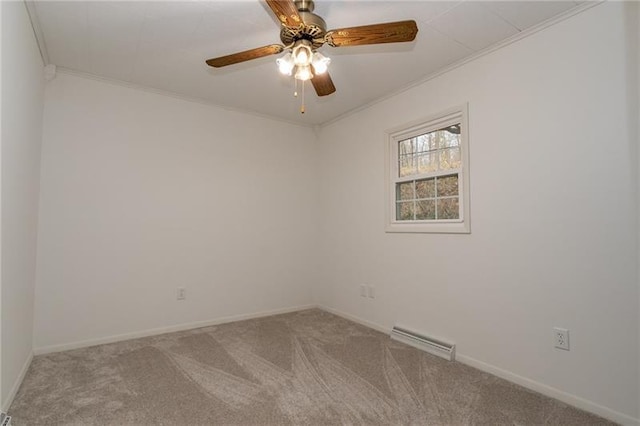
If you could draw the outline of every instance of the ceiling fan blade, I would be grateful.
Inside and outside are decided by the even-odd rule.
[[[236,53],[220,57],[209,59],[205,62],[210,66],[218,68],[267,56],[280,53],[284,50],[284,46],[275,44],[265,46]]]
[[[298,27],[302,22],[296,6],[295,5],[293,0],[266,0],[267,4],[281,23],[285,26],[292,27]]]
[[[319,75],[315,75],[311,80],[313,86],[318,96],[325,96],[334,93],[336,89],[328,72]]]
[[[395,22],[337,29],[328,31],[325,37],[326,43],[333,47],[388,43],[405,42],[414,40],[418,31],[416,22],[412,20]]]

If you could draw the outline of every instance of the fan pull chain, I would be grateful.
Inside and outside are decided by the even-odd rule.
[[[305,81],[302,81],[301,86],[302,86],[302,90],[301,107],[301,114],[304,114],[305,112],[304,98],[305,90]]]
[[[303,115],[305,112],[304,96],[305,92],[305,81],[301,81],[301,93],[302,91],[301,98],[301,106],[300,111]],[[298,80],[294,78],[294,97],[298,97]]]

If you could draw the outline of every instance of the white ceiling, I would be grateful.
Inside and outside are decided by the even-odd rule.
[[[35,2],[35,21],[40,28],[49,62],[59,67],[198,99],[214,104],[310,125],[324,123],[420,80],[452,64],[578,6],[581,1],[401,1],[317,0],[315,12],[326,20],[329,29],[411,19],[418,23],[419,31],[415,42],[383,45],[334,48],[325,45],[320,50],[332,59],[329,70],[338,92],[318,99],[309,83],[306,92],[306,114],[299,114],[299,99],[293,98],[293,78],[279,75],[274,61],[280,54],[215,70],[204,63],[206,59],[279,42],[278,22],[264,2],[257,0],[236,0],[231,1],[164,1],[122,2],[106,1]]]

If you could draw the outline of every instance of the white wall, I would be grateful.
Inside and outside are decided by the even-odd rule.
[[[1,164],[2,160],[2,140],[1,136],[2,132],[2,102],[0,102],[0,410],[4,410],[4,400],[2,388],[3,377],[2,370],[2,296],[2,263],[1,259],[2,253],[2,246],[1,242],[2,238],[1,213],[1,196],[2,192],[1,187],[2,181],[1,172],[2,168]],[[2,96],[2,47],[0,41],[0,99]],[[0,34],[1,36],[2,24],[2,7],[0,4]]]
[[[38,351],[60,349],[79,342],[103,340],[115,336],[242,315],[291,308],[310,304],[317,235],[317,186],[315,134],[312,129],[217,108],[72,75],[59,73],[46,87],[42,160],[41,207],[36,295],[35,347]],[[186,287],[187,299],[176,301],[176,287]]]
[[[323,239],[321,285],[316,292],[318,302],[337,311],[386,328],[398,323],[415,330],[456,341],[461,359],[626,423],[638,418],[638,322],[636,141],[631,134],[638,112],[628,110],[626,56],[633,45],[625,26],[625,4],[612,2],[594,8],[323,128],[320,136],[322,229]],[[471,235],[384,234],[384,131],[469,101],[471,185]],[[553,349],[552,332],[554,325],[570,329],[571,352]],[[376,299],[360,298],[358,287],[365,282],[376,287]]]
[[[1,2],[2,16],[2,77],[1,186],[1,226],[2,232],[1,255],[1,370],[0,402],[3,409],[7,408],[19,385],[32,353],[32,335],[34,304],[40,153],[42,130],[42,116],[44,85],[43,65],[24,3],[20,2]]]
[[[629,90],[628,95],[631,101],[630,116],[635,118],[635,127],[636,153],[640,169],[640,139],[640,43],[640,5],[636,2],[630,2],[627,15],[631,22],[627,25],[630,27],[631,37],[635,37],[635,62],[630,61],[631,75],[635,75],[635,97],[633,94],[633,90]],[[639,307],[640,305],[640,195],[637,200],[639,208],[639,215],[635,218],[639,221],[638,226],[638,242],[637,246],[638,254],[637,264],[638,276],[638,286]],[[639,365],[638,369],[639,373],[637,378],[638,382],[638,400],[637,404],[640,408],[640,355],[637,360]],[[636,169],[636,180],[638,187],[638,192],[640,193],[640,170]],[[639,326],[638,351],[640,354],[640,328]],[[640,324],[640,308],[638,311],[638,324]],[[630,52],[629,58],[634,58],[633,52]]]

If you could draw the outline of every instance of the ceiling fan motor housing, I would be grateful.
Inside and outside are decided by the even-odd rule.
[[[281,40],[285,45],[289,45],[300,39],[305,39],[310,41],[314,48],[318,48],[324,44],[324,36],[326,32],[326,23],[321,17],[313,13],[314,8],[314,4],[312,0],[296,0],[295,4],[298,9],[299,15],[302,21],[301,25],[297,27],[282,26],[280,36]]]

